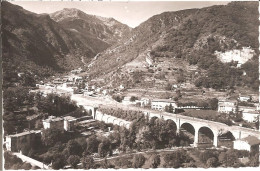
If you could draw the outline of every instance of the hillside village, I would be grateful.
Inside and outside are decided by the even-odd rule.
[[[5,56],[4,81],[3,105],[5,169],[43,169],[48,170],[71,169],[170,168],[259,167],[260,123],[259,76],[257,66],[258,50],[254,41],[245,41],[255,29],[255,18],[250,18],[246,8],[251,8],[255,12],[254,3],[231,3],[226,5],[162,13],[154,16],[133,29],[113,19],[89,15],[77,9],[66,9],[53,13],[48,17],[32,13],[10,3],[3,4],[27,19],[31,17],[36,20],[40,17],[44,18],[44,29],[48,30],[48,36],[52,35],[50,27],[54,27],[59,31],[52,38],[52,42],[64,42],[41,47],[38,51],[48,51],[48,58],[38,62],[36,58],[24,65],[18,61],[22,59],[21,54],[7,48]],[[19,34],[8,28],[10,22],[16,23],[16,19],[12,17],[9,23],[8,13],[4,13],[5,31],[18,37],[4,43],[5,47],[11,46],[17,50],[16,40],[21,40],[26,48],[29,44],[23,34]],[[240,27],[247,34],[242,38],[232,32],[240,22],[230,22],[229,16],[238,15],[238,19],[251,24],[249,28]],[[208,29],[203,27],[200,34],[198,29],[208,18],[213,17],[208,22],[217,27]],[[229,22],[231,31],[225,31],[219,18]],[[35,52],[29,49],[25,54],[31,55]],[[42,62],[46,64],[53,63],[48,66],[38,64]],[[245,14],[236,14],[241,9]],[[230,9],[234,9],[234,14],[229,13]],[[30,29],[35,27],[29,24]],[[70,64],[74,57],[76,60]],[[31,36],[37,33],[33,31]],[[14,57],[9,59],[10,54]]]

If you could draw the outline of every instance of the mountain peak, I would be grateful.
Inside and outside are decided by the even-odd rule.
[[[80,10],[75,8],[65,8],[61,10],[50,14],[50,17],[57,22],[63,21],[63,20],[67,19],[71,19],[71,18],[75,19],[79,19],[88,20],[94,18],[96,18],[92,15],[87,14]]]

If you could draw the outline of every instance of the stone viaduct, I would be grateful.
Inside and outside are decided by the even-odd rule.
[[[105,122],[106,123],[110,123],[115,125],[127,127],[125,128],[129,129],[131,122],[125,120],[109,115],[105,114],[100,111],[96,110],[99,108],[97,107],[83,105],[81,105],[77,103],[78,106],[81,106],[88,112],[93,116],[93,119]]]
[[[219,141],[222,135],[227,134],[231,136],[233,140],[247,137],[248,136],[254,136],[260,139],[260,131],[237,126],[229,126],[225,124],[217,122],[200,119],[176,114],[172,114],[164,112],[154,111],[144,109],[143,112],[151,118],[155,117],[158,118],[162,118],[165,120],[170,120],[174,122],[176,129],[176,133],[179,133],[180,131],[184,131],[188,132],[193,135],[194,147],[204,142],[199,142],[199,136],[204,135],[208,135],[211,140],[213,146],[219,146]],[[92,114],[93,118],[100,121],[104,121],[106,123],[110,123],[128,128],[130,127],[131,122],[109,115],[101,113],[103,112],[98,111],[98,107],[89,106],[77,103],[80,106],[85,107],[83,108]]]
[[[199,140],[199,135],[204,133],[202,132],[204,132],[210,135],[211,135],[211,139],[214,146],[218,147],[219,137],[225,134],[229,134],[232,138],[233,136],[233,140],[247,137],[248,136],[254,136],[260,139],[260,132],[257,130],[236,126],[229,126],[223,123],[205,120],[197,118],[190,117],[176,114],[171,114],[164,112],[160,113],[154,112],[145,112],[149,117],[150,118],[155,117],[159,118],[163,118],[165,120],[170,120],[174,122],[175,124],[177,133],[183,130],[192,130],[190,131],[194,136],[194,146],[196,146],[200,143]]]

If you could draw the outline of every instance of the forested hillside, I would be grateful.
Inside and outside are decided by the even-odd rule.
[[[257,90],[258,86],[258,28],[259,24],[258,17],[258,2],[232,2],[227,5],[213,6],[200,9],[193,9],[174,12],[166,12],[152,17],[137,27],[132,32],[132,36],[126,38],[125,43],[118,44],[111,47],[98,58],[91,69],[93,77],[102,77],[103,74],[108,73],[113,75],[117,70],[124,73],[123,68],[129,63],[133,61],[139,62],[141,67],[146,62],[144,57],[150,49],[152,59],[167,62],[171,65],[171,61],[181,60],[187,62],[186,66],[192,65],[197,66],[201,69],[207,72],[198,76],[192,83],[197,86],[210,87],[217,89],[228,88],[236,86],[247,86]],[[232,50],[239,50],[243,48],[249,48],[253,53],[253,57],[245,63],[238,67],[236,62],[226,63],[221,62],[216,56],[216,52],[223,53]],[[242,75],[244,71],[247,75]]]

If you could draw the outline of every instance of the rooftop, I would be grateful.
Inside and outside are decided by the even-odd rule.
[[[175,103],[175,101],[170,99],[153,99],[152,102],[164,102],[171,103]]]
[[[28,131],[16,134],[12,135],[8,135],[7,137],[19,137],[31,134],[39,133],[42,131],[38,130],[37,131],[33,130],[30,130],[32,131]]]
[[[67,116],[63,117],[64,119],[65,120],[72,120],[77,119],[75,117],[71,116]]]
[[[42,121],[47,122],[53,122],[62,121],[63,119],[63,118],[51,116],[49,116],[49,118]]]
[[[259,114],[260,115],[259,111],[243,111],[243,113],[254,114]]]

